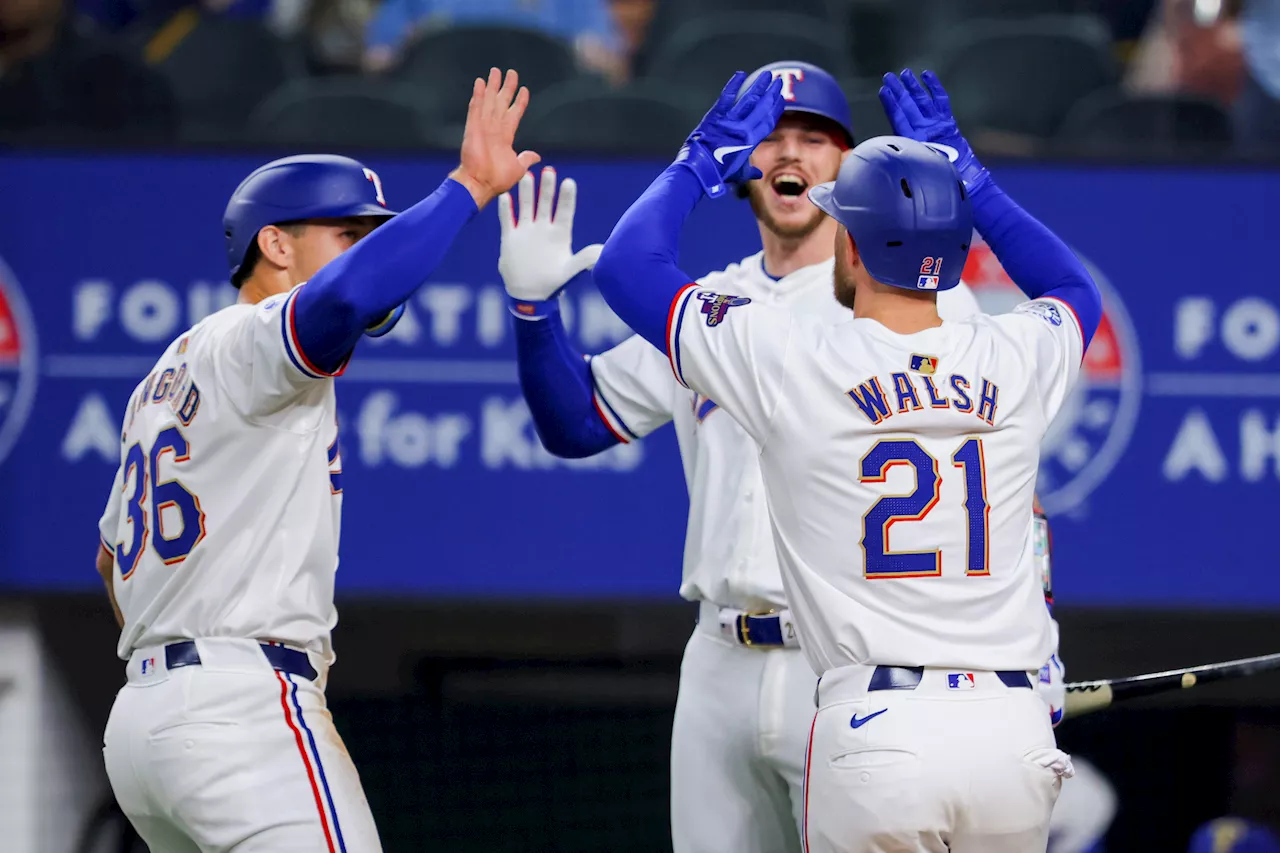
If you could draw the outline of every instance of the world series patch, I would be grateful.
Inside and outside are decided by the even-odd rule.
[[[730,308],[746,305],[751,302],[751,298],[728,295],[722,295],[707,291],[702,291],[697,294],[697,298],[703,302],[701,313],[706,315],[706,326],[711,327],[719,325],[724,319]]]

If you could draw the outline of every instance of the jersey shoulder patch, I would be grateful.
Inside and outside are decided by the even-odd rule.
[[[1014,313],[1020,313],[1038,317],[1053,326],[1061,326],[1063,321],[1059,308],[1051,302],[1038,300],[1021,304],[1014,309]]]
[[[705,317],[707,327],[714,327],[723,322],[730,308],[744,306],[751,303],[751,298],[733,295],[721,294],[701,289],[697,294],[697,298],[701,303],[701,312]]]

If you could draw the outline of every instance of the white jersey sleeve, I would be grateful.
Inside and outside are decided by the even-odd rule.
[[[956,287],[940,292],[937,298],[937,308],[940,318],[944,320],[961,320],[982,313],[980,306],[972,291],[962,280]]]
[[[606,352],[589,359],[594,388],[595,404],[600,415],[617,435],[630,438],[641,438],[670,421],[673,417],[675,400],[679,388],[664,355],[638,335],[633,335]]]
[[[722,294],[691,284],[680,291],[673,301],[667,320],[668,359],[676,380],[722,407],[763,447],[777,404],[782,396],[785,360],[793,332],[792,313],[752,301],[749,297]]]
[[[124,497],[121,493],[123,484],[124,466],[118,466],[106,504],[98,524],[100,539],[103,546],[114,555],[117,545],[116,539],[119,527],[119,521]]]
[[[214,368],[221,389],[243,415],[251,416],[268,414],[279,410],[316,382],[342,374],[346,366],[345,360],[335,372],[326,372],[310,361],[298,343],[294,307],[301,285],[288,293],[271,297],[255,305],[235,306],[214,315],[191,332],[199,338],[199,359]]]
[[[1066,303],[1051,296],[1021,303],[1010,313],[993,317],[993,321],[1015,340],[1037,382],[1038,394],[1046,421],[1050,421],[1055,417],[1078,378],[1084,353],[1082,331],[1074,310]]]

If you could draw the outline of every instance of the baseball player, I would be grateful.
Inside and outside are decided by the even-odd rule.
[[[498,198],[502,237],[500,267],[515,314],[520,378],[539,435],[550,452],[567,457],[587,456],[645,435],[674,420],[690,497],[681,595],[700,604],[700,619],[686,646],[672,736],[671,815],[674,853],[712,853],[731,840],[735,849],[765,853],[800,850],[803,766],[816,677],[802,656],[786,602],[762,494],[758,448],[746,432],[710,400],[678,384],[664,356],[637,335],[589,361],[574,349],[561,322],[556,295],[597,260],[599,245],[571,251],[577,184],[565,177],[554,206],[556,173],[546,166],[535,203],[533,175],[520,179],[515,204],[508,194]],[[700,285],[782,305],[835,325],[850,319],[849,309],[834,300],[830,286],[836,223],[803,199],[806,188],[834,178],[854,138],[846,100],[834,78],[815,65],[778,61],[755,71],[747,84],[766,72],[781,80],[785,111],[773,131],[750,157],[764,177],[737,185],[755,211],[764,251],[699,280]],[[939,295],[939,313],[952,320],[979,312],[964,283]],[[1054,658],[1038,680],[1057,722],[1062,716],[1063,669]]]
[[[1000,192],[956,129],[940,85],[928,75],[929,94],[909,74],[885,95],[936,147],[898,136],[870,140],[853,149],[835,181],[809,189],[810,199],[840,224],[835,239],[835,296],[858,316],[834,327],[765,300],[699,287],[676,264],[682,222],[702,195],[723,196],[727,182],[761,176],[748,159],[785,108],[780,82],[759,78],[739,96],[746,74],[738,73],[672,163],[615,226],[593,272],[601,293],[623,321],[664,353],[678,382],[721,406],[756,442],[790,618],[810,667],[821,675],[808,747],[801,830],[810,851],[1022,851],[1046,848],[1051,810],[1071,760],[1056,748],[1050,720],[1033,686],[1057,639],[1034,563],[1032,503],[1040,439],[1073,383],[1101,312],[1098,289],[1067,247]],[[942,321],[936,295],[957,285],[974,225],[1031,300],[1009,315]]]
[[[137,831],[155,853],[326,851],[336,853],[380,850],[377,833],[356,772],[326,709],[324,687],[334,656],[331,643],[342,487],[333,377],[341,375],[361,335],[384,333],[469,220],[540,158],[534,152],[515,153],[511,141],[530,97],[513,72],[491,71],[487,81],[476,79],[457,167],[433,194],[399,215],[388,209],[379,175],[352,159],[323,155],[284,158],[255,170],[233,193],[224,217],[232,282],[240,290],[238,303],[206,318],[173,341],[129,399],[121,433],[121,463],[101,520],[98,565],[122,631],[117,652],[127,663],[127,683],[118,694],[104,735],[104,757],[113,792]]]
[[[499,198],[502,245],[499,265],[515,316],[520,378],[539,435],[550,452],[567,457],[587,456],[643,436],[674,420],[690,497],[681,596],[700,603],[700,620],[686,647],[672,734],[671,816],[674,853],[719,853],[728,847],[747,853],[799,852],[804,754],[816,677],[803,658],[786,603],[769,529],[755,443],[731,417],[675,380],[664,356],[637,335],[586,361],[565,335],[555,295],[599,256],[599,245],[571,252],[576,184],[564,178],[552,217],[557,175],[544,167],[535,204],[533,175],[520,179],[517,206],[507,194]],[[776,302],[834,325],[850,315],[830,294],[835,223],[805,200],[807,188],[834,178],[854,139],[848,103],[835,78],[816,66],[795,61],[771,63],[752,74],[779,79],[787,111],[751,157],[763,177],[737,186],[755,213],[764,250],[700,280],[705,286]],[[968,288],[960,285],[940,298],[940,310],[957,320],[980,310]]]

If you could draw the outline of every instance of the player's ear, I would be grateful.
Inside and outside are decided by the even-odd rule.
[[[853,269],[860,266],[860,254],[855,240],[843,225],[838,230],[836,251],[843,254],[847,269]]]
[[[259,251],[263,259],[280,268],[287,268],[292,260],[294,249],[290,235],[282,229],[274,225],[267,225],[258,232],[256,240]]]

